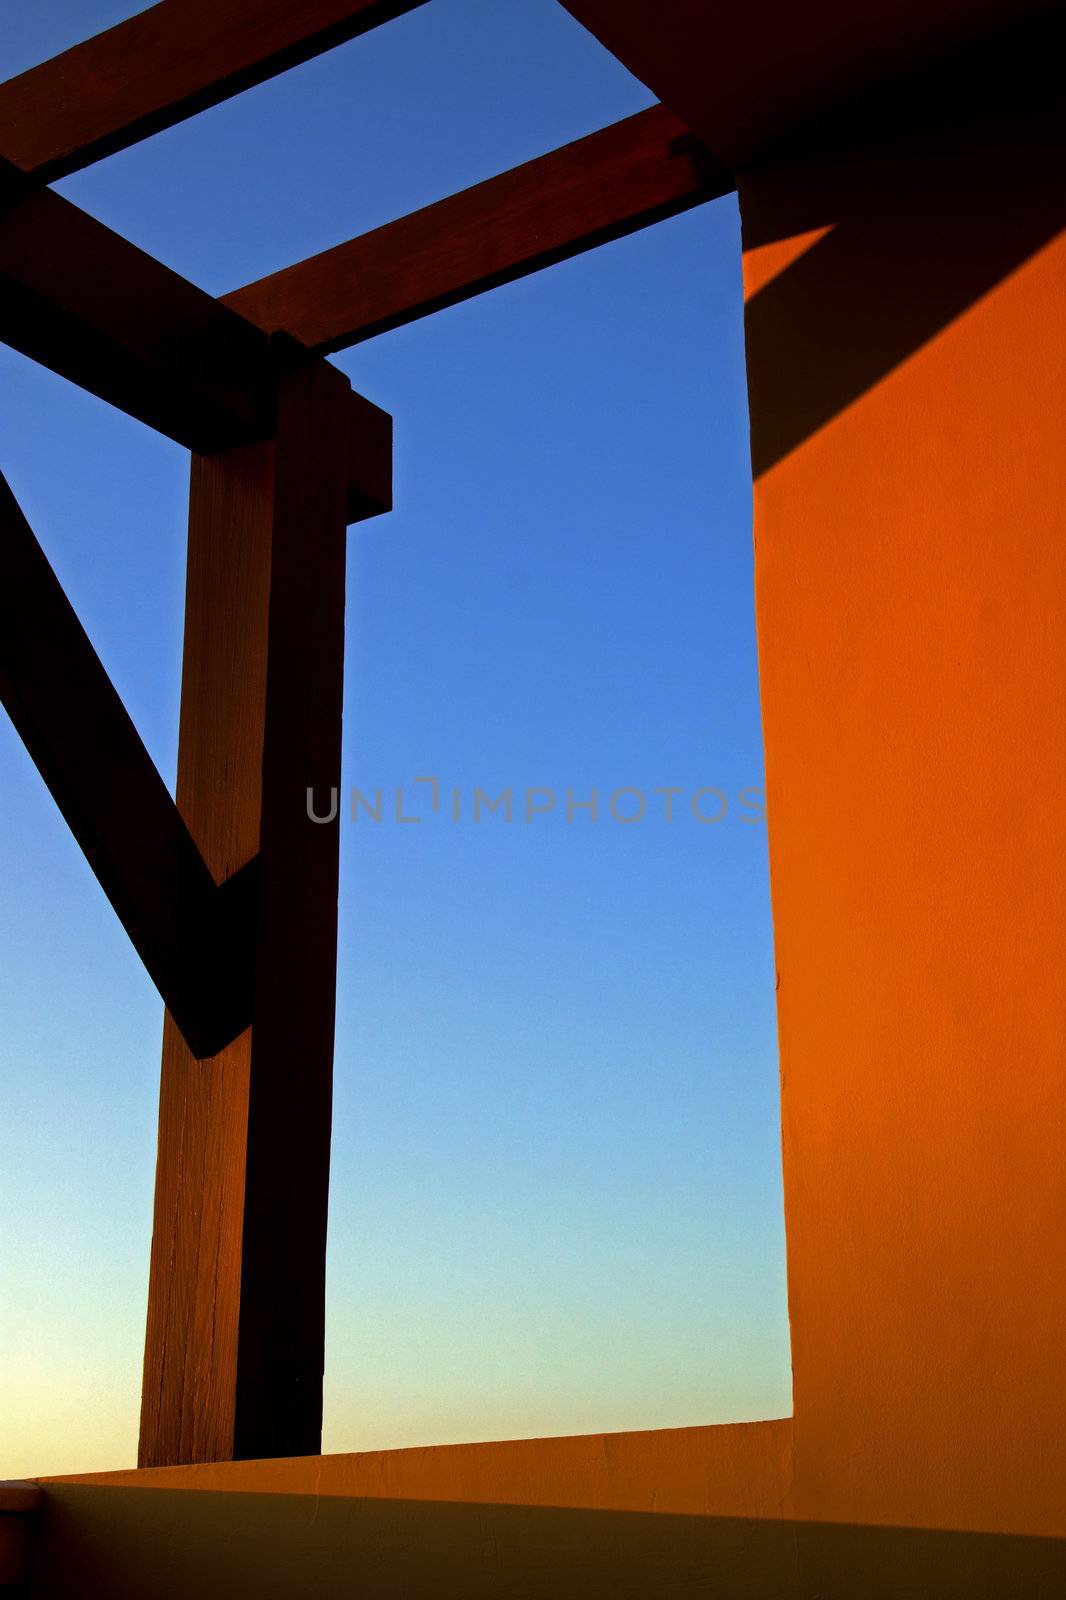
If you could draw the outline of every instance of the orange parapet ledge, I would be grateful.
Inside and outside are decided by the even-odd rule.
[[[729,1594],[773,1595],[795,1569],[794,1537],[787,1522],[792,1424],[787,1419],[757,1423],[163,1468],[43,1480],[48,1532],[39,1550],[38,1593],[124,1596],[313,1596],[321,1600],[358,1593],[362,1600],[534,1595],[672,1596],[704,1594],[708,1573],[717,1576]]]

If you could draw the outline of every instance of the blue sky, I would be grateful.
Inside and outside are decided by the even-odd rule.
[[[344,785],[404,792],[421,825],[344,819],[324,1444],[327,1450],[756,1419],[790,1410],[773,963],[764,825],[744,820],[735,797],[762,784],[737,212],[733,196],[336,357],[357,388],[396,417],[396,512],[350,534]],[[161,1005],[6,718],[0,719],[0,992],[4,1088],[0,1476],[130,1465],[135,1447],[150,1231]],[[551,0],[433,0],[419,11],[60,185],[65,194],[216,294],[641,109],[653,98]],[[2,466],[168,783],[176,749],[188,456],[176,446],[12,353],[0,349]],[[42,0],[5,20],[3,77],[140,8],[101,0]],[[530,822],[469,818],[472,788],[554,788],[557,809]],[[432,813],[410,781],[428,773],[464,796],[460,822]],[[644,790],[648,814],[632,826],[611,820],[606,799],[620,786]],[[730,797],[720,824],[693,819],[687,797],[707,785]],[[597,787],[601,813],[565,821],[565,790],[584,800]],[[683,789],[671,824],[654,788]]]

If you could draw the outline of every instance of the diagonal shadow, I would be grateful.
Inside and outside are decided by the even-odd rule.
[[[957,63],[945,78],[932,68],[903,90],[883,91],[795,141],[788,153],[742,175],[739,182],[745,249],[828,223],[830,231],[748,301],[746,336],[751,385],[752,468],[757,479],[885,377],[1051,240],[1066,222],[1063,99],[1048,70],[1061,29],[1044,19]]]
[[[228,1600],[343,1600],[596,1600],[866,1600],[872,1596],[973,1600],[973,1596],[1049,1599],[1066,1591],[1066,1540],[1043,1537],[666,1513],[322,1495],[183,1490],[47,1483],[31,1594],[44,1600],[77,1594],[80,1600],[184,1600],[188,1596],[226,1596]]]

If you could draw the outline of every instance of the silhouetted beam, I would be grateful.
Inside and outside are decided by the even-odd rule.
[[[659,105],[417,212],[233,292],[222,302],[266,330],[285,329],[319,353],[339,349],[545,267],[734,189],[734,179],[671,113]]]
[[[1053,0],[820,0],[814,6],[783,0],[727,5],[703,0],[559,0],[566,10],[734,169],[748,171],[773,149],[784,157],[803,126],[849,101],[859,124],[868,121],[867,95],[879,94],[890,139],[916,125],[908,78],[936,60],[941,96],[950,97],[960,69],[965,76],[970,50],[1017,26],[1061,29],[1062,6]],[[1061,76],[1062,38],[1050,38],[1048,65]],[[835,130],[843,149],[851,144],[856,129],[845,124]],[[1039,50],[1027,63],[1028,72],[1046,69]]]
[[[191,116],[421,4],[422,0],[223,0],[166,0],[52,59],[0,85],[0,153],[38,181],[50,182]]]
[[[0,170],[0,339],[191,449],[206,452],[268,435],[273,426],[274,367],[268,337],[187,281],[51,190],[35,190],[6,162]]]
[[[4,478],[0,477],[0,699],[181,1031],[197,1057],[211,1056],[245,1029],[252,1019],[257,869],[254,862],[218,887]]]
[[[309,355],[294,339],[274,339],[51,190],[35,190],[10,164],[0,162],[0,339],[189,448],[203,454],[267,437],[273,432],[278,374],[307,360]],[[349,522],[379,513],[391,507],[391,417],[363,397],[353,393],[350,407]]]
[[[390,511],[393,504],[392,440],[393,436],[393,417],[353,390],[349,397],[347,521],[351,524]]]

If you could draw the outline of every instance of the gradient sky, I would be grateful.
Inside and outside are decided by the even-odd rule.
[[[336,357],[357,388],[396,417],[396,512],[350,534],[344,785],[405,791],[423,773],[463,792],[462,819],[344,823],[324,1436],[326,1450],[749,1420],[790,1411],[773,963],[764,826],[742,820],[735,796],[762,783],[737,210],[732,196]],[[0,1056],[4,1073],[0,1476],[125,1466],[134,1462],[150,1235],[161,1004],[4,714],[0,714]],[[59,185],[62,192],[216,294],[646,107],[653,97],[550,0],[434,0],[419,11]],[[188,457],[179,447],[0,347],[1,465],[168,783],[176,750]],[[5,16],[0,75],[6,77],[141,8],[118,0],[38,0]],[[560,806],[529,824],[468,817],[472,788],[553,786]],[[583,797],[639,786],[650,799],[641,823],[565,818],[564,791]],[[701,826],[682,803],[668,825],[652,789],[720,787],[731,799],[723,822]]]

